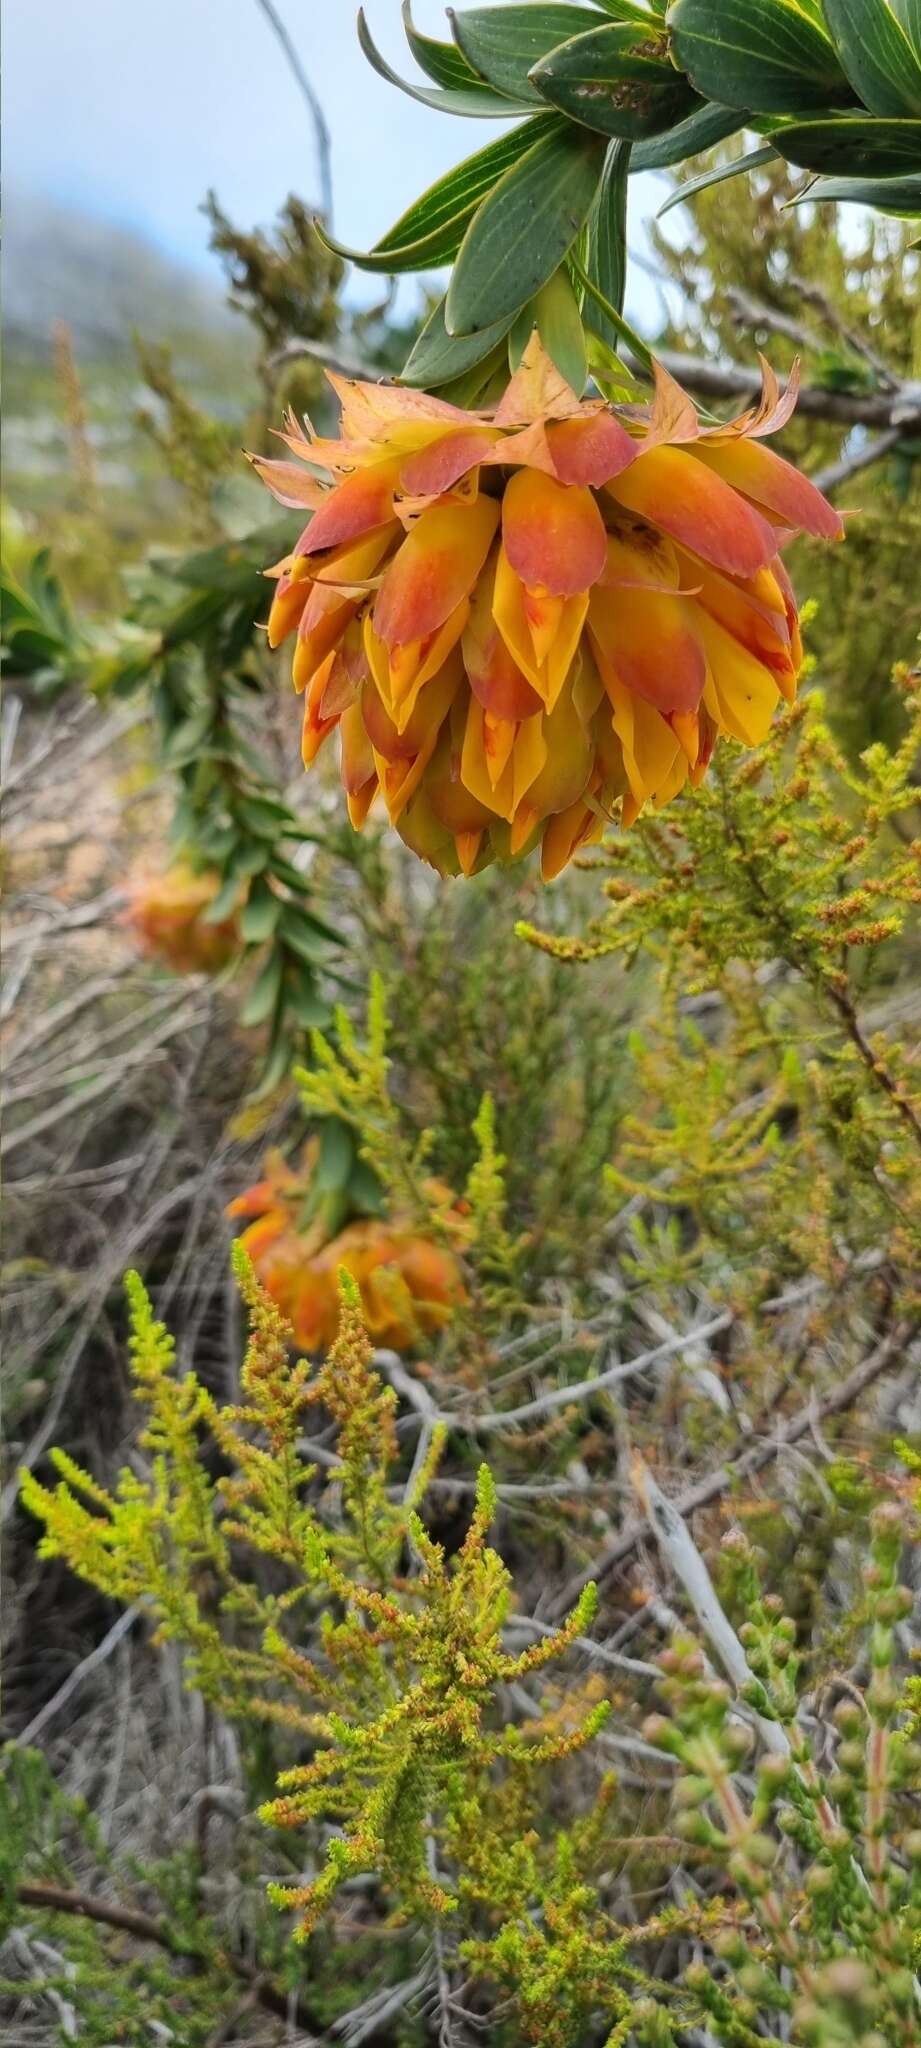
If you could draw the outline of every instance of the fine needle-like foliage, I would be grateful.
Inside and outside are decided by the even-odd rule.
[[[40,1554],[61,1557],[100,1591],[149,1610],[160,1641],[172,1638],[184,1647],[188,1682],[245,1723],[271,1720],[312,1746],[312,1757],[279,1773],[278,1796],[262,1807],[263,1820],[283,1830],[315,1822],[316,1873],[307,1883],[272,1887],[277,1903],[297,1908],[303,1937],[346,1878],[370,1869],[382,1873],[402,1914],[451,1911],[457,1898],[450,1876],[431,1874],[443,1843],[461,1864],[495,1832],[493,1780],[555,1762],[587,1743],[609,1713],[603,1701],[565,1726],[505,1727],[495,1714],[496,1694],[560,1655],[590,1622],[596,1595],[587,1587],[565,1625],[516,1657],[504,1651],[502,1633],[511,1595],[509,1574],[487,1540],[496,1498],[488,1467],[481,1467],[468,1533],[453,1559],[427,1533],[419,1509],[444,1440],[440,1431],[412,1483],[392,1496],[395,1397],[374,1372],[354,1285],[343,1275],[340,1334],[322,1369],[289,1358],[286,1326],[238,1251],[235,1266],[252,1325],[237,1404],[218,1406],[193,1373],[177,1376],[173,1344],[136,1276],[129,1276],[132,1374],[148,1418],[141,1439],[150,1461],[143,1478],[126,1469],[110,1494],[63,1452],[54,1453],[60,1480],[53,1490],[25,1474],[22,1499],[44,1524]],[[314,1499],[317,1470],[302,1435],[319,1409],[337,1426],[338,1454],[324,1475],[326,1512]],[[310,1611],[321,1607],[315,1652],[299,1648]],[[204,1450],[207,1435],[231,1470],[214,1480]],[[252,1569],[253,1552],[270,1568]]]

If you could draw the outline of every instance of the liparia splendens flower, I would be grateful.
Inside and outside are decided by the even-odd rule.
[[[469,1230],[450,1190],[434,1180],[426,1184],[443,1242],[427,1238],[400,1217],[355,1219],[331,1237],[321,1213],[308,1214],[315,1148],[308,1142],[298,1171],[287,1164],[280,1150],[271,1150],[264,1162],[265,1177],[228,1204],[228,1216],[249,1219],[240,1239],[264,1287],[291,1323],[297,1345],[308,1353],[328,1348],[335,1341],[339,1314],[338,1273],[344,1266],[359,1287],[365,1324],[375,1341],[404,1351],[442,1328],[465,1297],[459,1262],[450,1246],[461,1247]]]
[[[815,487],[761,441],[786,423],[797,399],[795,375],[784,394],[764,362],[761,401],[727,424],[703,425],[692,402],[660,365],[649,408],[579,400],[557,372],[535,334],[496,408],[475,414],[419,392],[331,377],[342,405],[341,439],[319,440],[289,417],[282,438],[299,462],[252,458],[281,503],[312,508],[312,518],[289,556],[268,573],[277,579],[267,630],[273,647],[296,631],[293,682],[304,693],[303,756],[306,766],[337,727],[350,817],[360,827],[380,790],[392,823],[410,848],[444,874],[469,873],[540,847],[543,878],[555,877],[579,847],[599,837],[618,806],[623,825],[703,777],[719,735],[753,746],[765,738],[779,696],[793,698],[802,657],[796,605],[778,550],[798,532],[840,538],[840,518]]]

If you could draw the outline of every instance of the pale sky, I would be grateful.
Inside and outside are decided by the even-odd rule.
[[[318,192],[312,131],[294,80],[256,0],[3,0],[5,54],[3,85],[6,173],[13,186],[67,200],[136,230],[197,267],[208,265],[206,225],[197,208],[211,184],[228,213],[241,224],[269,223],[290,189],[312,200]],[[353,247],[368,247],[434,178],[500,132],[494,122],[449,119],[414,102],[378,78],[358,48],[351,0],[276,0],[325,110],[332,133],[335,222],[338,235]],[[401,29],[399,0],[366,0],[372,33],[398,70],[415,75]],[[632,186],[631,237],[643,246],[642,221],[665,189],[659,179],[643,177]],[[655,319],[655,295],[649,282],[634,268],[628,304],[636,320]],[[413,0],[417,27],[446,35],[443,0]],[[379,279],[357,278],[355,295],[369,298],[379,290]]]

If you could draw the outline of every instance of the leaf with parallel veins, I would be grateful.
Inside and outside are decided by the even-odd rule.
[[[725,105],[757,109],[759,113],[797,113],[814,107],[847,106],[854,95],[841,67],[816,0],[675,0],[667,16],[675,59],[700,94]]]
[[[543,98],[571,118],[600,133],[620,139],[635,140],[667,130],[699,106],[694,89],[668,60],[666,39],[651,21],[645,29],[623,23],[610,23],[571,38],[533,67],[530,77]]]
[[[447,332],[457,335],[473,334],[516,312],[545,284],[569,251],[585,221],[593,201],[602,165],[603,143],[587,131],[567,124],[541,138],[498,182],[469,223],[456,263],[447,296],[445,315]]]

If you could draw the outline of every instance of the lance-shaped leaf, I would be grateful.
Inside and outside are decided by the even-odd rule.
[[[813,202],[857,203],[897,217],[913,218],[921,216],[921,171],[914,175],[881,179],[819,177],[787,203],[791,205]]]
[[[727,164],[721,165],[679,185],[658,209],[656,218],[661,218],[674,207],[689,198],[713,185],[732,179],[770,161],[778,161],[778,152],[770,143],[745,153]]]
[[[374,43],[363,9],[359,9],[357,30],[360,47],[378,75],[414,99],[436,110],[467,118],[506,118],[514,114],[527,114],[533,110],[534,96],[530,94],[520,103],[512,102],[481,84],[449,89],[422,86],[403,79],[392,68]]]
[[[568,4],[543,4],[543,0],[527,0],[523,3],[449,13],[455,42],[479,75],[499,92],[523,100],[539,103],[539,94],[529,80],[530,70],[546,53],[578,32],[596,26],[600,17],[594,10]]]
[[[702,105],[675,127],[660,137],[650,138],[633,145],[630,166],[631,173],[646,170],[665,168],[698,154],[741,131],[747,122],[747,114],[737,109],[716,105]]]
[[[402,15],[404,30],[411,53],[422,71],[438,86],[444,89],[464,91],[482,89],[482,81],[456,44],[443,42],[417,30],[412,17],[410,0],[403,0]]]
[[[884,116],[909,116],[921,114],[921,57],[891,0],[824,0],[825,13],[843,68],[860,99],[872,113]]]
[[[454,260],[466,229],[482,201],[509,167],[515,164],[542,134],[559,131],[563,126],[558,117],[547,114],[523,123],[459,164],[420,196],[370,252],[358,252],[335,240],[319,221],[316,230],[324,244],[363,270],[392,274],[431,268]]]
[[[854,98],[822,18],[819,0],[675,0],[668,17],[675,59],[700,94],[730,107],[757,108],[760,113],[795,113],[818,106],[847,105]]]
[[[758,122],[759,128],[768,135],[779,152],[792,163],[808,170],[883,179],[916,172],[921,164],[921,120],[897,119],[845,114],[800,122]]]
[[[487,357],[496,344],[503,340],[511,324],[512,314],[473,335],[452,337],[448,334],[445,324],[445,299],[442,299],[426,321],[400,374],[400,382],[419,388],[435,388],[464,375]]]
[[[565,268],[561,267],[534,298],[517,315],[510,331],[508,358],[511,371],[517,370],[535,327],[546,352],[572,391],[581,396],[585,386],[587,371],[585,334],[575,293]]]
[[[500,180],[472,218],[460,249],[447,295],[445,318],[450,335],[471,335],[515,312],[542,287],[561,263],[582,228],[593,201],[602,165],[603,143],[587,131],[565,124],[542,136]]]
[[[535,65],[530,75],[542,98],[582,124],[608,136],[631,140],[666,131],[696,108],[697,98],[686,78],[669,62],[666,36],[650,21],[643,29],[628,23],[609,23],[573,37]]]
[[[627,184],[632,147],[628,142],[614,141],[609,147],[595,201],[589,218],[586,271],[604,297],[617,313],[622,313],[626,275],[626,218]],[[592,298],[587,295],[583,309],[583,319],[595,335],[616,353],[620,335]]]

